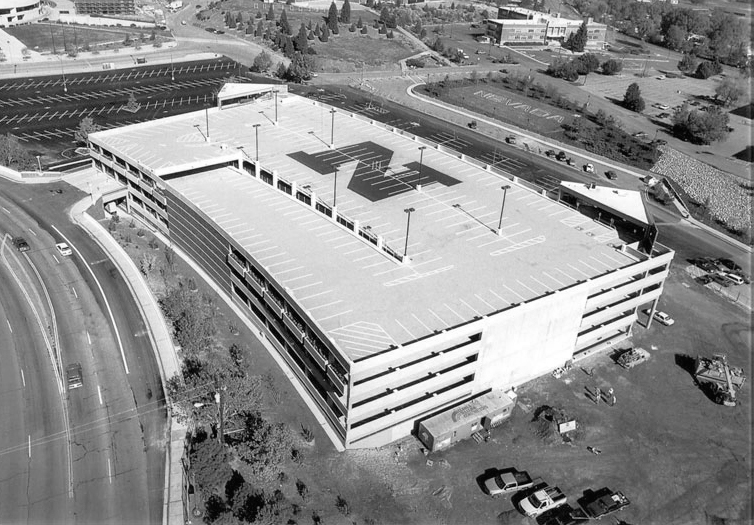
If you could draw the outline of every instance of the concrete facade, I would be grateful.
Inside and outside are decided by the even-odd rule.
[[[508,251],[494,251],[489,270],[482,256],[469,257],[446,247],[466,231],[424,225],[414,235],[427,244],[439,235],[444,240],[436,251],[460,273],[434,281],[410,279],[435,258],[389,253],[363,220],[346,216],[297,180],[304,168],[286,174],[271,168],[271,163],[290,162],[280,153],[256,161],[250,151],[202,140],[190,122],[204,123],[204,112],[89,135],[93,165],[128,188],[127,207],[164,233],[205,270],[217,286],[228,292],[290,367],[346,449],[380,446],[415,432],[419,421],[487,392],[507,390],[546,373],[570,361],[613,346],[629,335],[638,309],[658,300],[674,253],[658,244],[651,257],[629,246],[612,243],[607,247],[595,237],[579,234],[569,250],[591,253],[593,270],[541,292],[514,291],[532,266],[556,274],[558,261],[532,251],[502,259]],[[510,197],[568,217],[552,224],[554,242],[573,234],[567,225],[583,219],[577,212],[513,184]],[[327,242],[353,246],[393,272],[405,273],[403,280],[370,282],[374,271],[353,274],[356,264],[337,255]],[[290,125],[297,126],[311,111],[315,125],[329,107],[290,96],[282,103],[281,122],[267,132],[280,149],[287,147],[280,141],[288,113],[297,115]],[[366,134],[377,144],[391,144],[397,157],[403,147],[415,149],[417,141],[349,115],[350,135]],[[260,101],[212,113],[209,128],[222,135],[224,118],[236,133],[223,138],[239,137],[238,121],[250,126],[266,102]],[[475,295],[486,294],[485,281],[508,286],[514,294],[497,305],[467,302]],[[327,281],[329,289],[313,293],[291,285],[294,269]],[[317,295],[340,297],[348,310],[334,317],[308,299]],[[452,162],[454,176],[461,177],[457,156],[437,153],[423,158],[434,166]],[[280,270],[281,260],[270,259],[271,242],[283,247],[296,268]],[[156,147],[152,133],[160,139],[177,158],[169,163],[147,150]],[[466,166],[471,178],[460,183],[465,192],[475,191],[476,177],[490,176],[484,169]],[[454,304],[443,306],[437,297],[467,297],[465,310]],[[370,206],[392,215],[394,196]],[[415,189],[403,196],[432,200],[429,188]],[[174,149],[189,142],[195,157],[190,159]],[[291,215],[300,216],[308,229],[297,232],[298,224],[286,222]],[[319,140],[302,132],[289,138],[313,144]],[[480,226],[480,234],[493,243],[505,241]],[[392,327],[392,320],[408,328],[401,338]],[[170,126],[192,131],[182,135],[167,131]],[[448,206],[448,218],[460,217],[454,206]],[[343,186],[341,198],[357,199]],[[534,227],[535,215],[520,216]],[[434,309],[421,320],[424,305]],[[369,342],[369,352],[355,346]],[[601,225],[595,232],[610,236]],[[510,204],[514,221],[517,204]],[[138,145],[130,139],[145,136]]]
[[[44,12],[41,0],[0,0],[0,27],[9,27],[34,21],[42,17]]]

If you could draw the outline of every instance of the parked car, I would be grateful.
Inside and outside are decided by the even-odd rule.
[[[185,25],[187,24],[185,20],[183,21],[181,21],[181,25]]]
[[[740,271],[742,270],[741,266],[736,263],[732,259],[726,258],[720,258],[716,260],[719,265],[726,268],[731,271]]]
[[[556,155],[555,151],[550,149],[545,151],[545,155],[548,157],[551,157]]]
[[[509,468],[500,471],[496,474],[491,476],[484,480],[484,486],[487,493],[492,496],[498,496],[512,493],[532,487],[535,482],[526,471],[518,471],[514,468]]]
[[[741,285],[745,283],[745,280],[740,276],[736,274],[730,273],[722,273],[723,277],[724,277],[730,281],[735,285]]]
[[[26,240],[22,237],[15,237],[12,242],[13,246],[20,252],[24,252],[30,250],[30,247]]]
[[[582,508],[574,508],[567,504],[562,505],[544,513],[537,518],[537,523],[541,525],[579,525],[586,524],[589,518]]]
[[[588,173],[592,173],[593,174],[595,172],[594,167],[591,163],[588,163],[583,166],[584,171]]]
[[[732,281],[731,281],[721,274],[716,273],[710,275],[711,279],[716,283],[722,286],[723,287],[728,287],[732,285]]]
[[[666,326],[670,326],[673,325],[675,321],[667,313],[657,310],[654,315],[654,319]],[[646,315],[650,315],[651,311],[650,309],[645,309],[644,312]]]
[[[615,492],[606,487],[595,491],[589,490],[585,491],[584,496],[577,501],[579,505],[585,512],[589,518],[598,520],[608,515],[621,510],[630,505],[630,502],[622,492]]]
[[[468,123],[468,127],[471,129],[477,129],[478,124],[476,120],[472,120],[472,121]]]
[[[649,135],[645,132],[641,131],[633,134],[632,136],[638,138],[645,138]]]
[[[605,174],[606,178],[610,180],[615,180],[617,179],[617,175],[615,171],[611,170],[609,170],[605,172]]]
[[[566,160],[567,156],[564,151],[561,151],[555,156],[556,160],[561,161],[561,162]]]
[[[665,111],[670,109],[670,106],[663,104],[659,103],[655,105],[658,109],[663,110]]]
[[[669,118],[671,115],[672,114],[665,112],[663,112],[657,115],[658,118],[661,119]]]
[[[205,27],[205,31],[212,33],[214,33],[216,30],[215,29],[211,27],[207,27],[206,29]]]
[[[540,490],[537,490],[530,495],[519,502],[520,509],[526,516],[535,517],[540,515],[547,511],[560,506],[566,503],[567,498],[558,487],[548,486]]]
[[[64,242],[60,243],[57,243],[55,246],[57,250],[60,254],[62,256],[70,256],[72,253],[72,251],[68,244]]]
[[[690,260],[694,265],[707,272],[715,272],[719,270],[718,266],[714,259],[707,257],[701,257]]]

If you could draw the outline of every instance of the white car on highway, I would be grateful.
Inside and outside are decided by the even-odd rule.
[[[57,243],[55,246],[57,250],[60,254],[62,256],[69,256],[73,253],[71,249],[67,243],[63,242],[64,243]]]

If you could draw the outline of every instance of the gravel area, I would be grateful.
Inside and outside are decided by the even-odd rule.
[[[660,148],[662,155],[651,171],[669,177],[679,184],[696,202],[704,204],[709,198],[709,212],[713,219],[721,221],[730,228],[741,231],[748,231],[751,226],[752,200],[754,193],[750,184],[729,174],[666,146]]]

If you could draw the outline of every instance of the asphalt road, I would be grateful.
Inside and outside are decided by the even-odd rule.
[[[90,117],[102,130],[192,111],[213,105],[213,91],[219,88],[228,77],[239,72],[239,64],[224,58],[214,60],[156,65],[69,75],[57,74],[52,76],[17,78],[0,81],[0,126],[43,155],[42,162],[46,164],[58,159],[57,154],[75,147],[74,136],[83,118]],[[132,94],[139,108],[133,112],[124,109]]]
[[[64,514],[69,503],[68,492],[67,446],[61,400],[52,366],[32,311],[5,264],[0,261],[0,316],[7,322],[0,322],[0,347],[2,351],[2,365],[0,371],[0,433],[0,523],[51,523]],[[14,257],[12,250],[6,243],[3,256]],[[0,228],[5,229],[8,217],[0,215]]]
[[[74,361],[83,364],[84,387],[66,392],[65,402],[69,412],[71,432],[72,498],[68,496],[67,440],[57,421],[62,413],[59,399],[55,408],[53,395],[46,395],[44,406],[27,405],[35,416],[43,419],[47,426],[37,439],[42,444],[60,446],[51,451],[49,461],[28,465],[17,476],[50,478],[49,484],[29,494],[39,518],[26,518],[23,506],[11,491],[0,490],[0,522],[5,522],[6,510],[20,513],[21,522],[161,523],[164,474],[165,405],[158,370],[145,326],[124,282],[113,265],[96,244],[68,219],[64,209],[85,195],[62,183],[63,195],[47,191],[49,186],[26,186],[0,181],[1,229],[16,234],[23,231],[32,249],[25,253],[38,270],[56,313],[63,366]],[[26,382],[54,385],[50,380],[52,366],[43,347],[33,349],[39,363],[25,372]],[[11,450],[0,461],[9,461],[16,470],[21,468],[19,455],[27,457],[26,446],[19,449],[18,434],[4,437],[0,450]],[[33,432],[12,408],[19,403],[18,395],[0,398],[0,404],[22,436]],[[74,248],[74,256],[62,257],[54,250],[54,243],[64,239]],[[20,302],[11,294],[2,294],[10,304],[3,309],[20,311]],[[24,325],[8,317],[8,326],[22,334]],[[39,327],[28,326],[26,332],[39,334]],[[17,367],[6,371],[2,374],[20,375]],[[38,455],[32,438],[32,458]],[[26,287],[39,287],[39,283],[27,282]],[[25,348],[24,358],[29,359],[30,352]],[[45,378],[43,364],[49,371]]]

